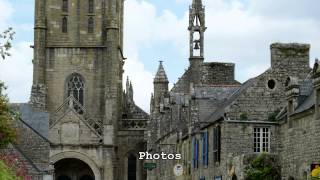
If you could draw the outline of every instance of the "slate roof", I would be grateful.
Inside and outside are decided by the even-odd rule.
[[[313,85],[312,81],[311,76],[307,75],[309,76],[305,79],[301,81],[299,81],[300,95],[298,98],[298,105],[293,114],[297,114],[305,111],[308,110],[314,106],[315,102],[314,96],[315,96],[313,89]],[[281,112],[278,114],[277,119],[281,119],[285,117],[287,114],[287,107],[283,108]]]
[[[224,116],[225,110],[228,106],[232,104],[245,90],[250,87],[256,82],[256,78],[252,78],[247,81],[230,96],[218,106],[221,106],[213,112],[209,114],[205,119],[204,117],[204,122],[208,122],[211,121],[213,122],[219,119],[223,116]]]
[[[124,119],[129,119],[144,120],[149,119],[149,115],[139,107],[137,105],[133,104],[129,104],[128,106],[129,106],[126,113],[127,113],[127,118]]]
[[[21,118],[20,120],[41,136],[47,140],[48,140],[49,126],[49,113],[37,110],[31,107],[31,105],[26,103],[23,103],[19,104],[11,104],[11,106],[19,112],[21,113]]]

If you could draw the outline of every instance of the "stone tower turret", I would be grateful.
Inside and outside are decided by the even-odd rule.
[[[154,95],[153,99],[154,103],[154,108],[157,110],[159,110],[160,105],[164,95],[168,93],[168,84],[169,82],[165,71],[163,65],[161,60],[158,69],[158,70],[154,79]]]
[[[200,75],[201,69],[200,69],[204,60],[204,33],[206,29],[205,24],[205,9],[203,5],[202,4],[202,0],[193,0],[192,4],[189,9],[189,25],[188,29],[190,33],[190,40],[189,44],[190,48],[190,55],[189,59],[190,63],[190,67],[192,72],[192,77],[191,81],[196,84],[200,83]]]

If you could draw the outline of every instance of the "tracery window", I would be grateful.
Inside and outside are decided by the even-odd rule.
[[[94,31],[94,21],[93,17],[90,17],[88,20],[88,33],[93,33]]]
[[[62,0],[62,11],[64,12],[68,12],[68,0]]]
[[[84,90],[85,84],[83,79],[80,74],[76,74],[72,75],[67,84],[67,93],[68,97],[73,96],[78,103],[73,103],[72,105],[75,110],[80,114],[83,114],[83,110],[82,109],[79,105],[79,103],[82,107],[84,104]]]
[[[88,3],[88,13],[94,13],[94,0],[89,0]]]
[[[67,17],[63,17],[62,20],[62,31],[63,33],[67,33],[68,31],[68,21]]]

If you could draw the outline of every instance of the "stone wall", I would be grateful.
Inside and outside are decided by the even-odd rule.
[[[311,163],[320,163],[320,158],[318,137],[320,136],[320,123],[319,119],[314,118],[314,108],[306,111],[295,115],[290,117],[290,119],[292,122],[292,128],[289,128],[289,123],[283,119],[282,123],[279,130],[280,134],[279,139],[281,143],[280,154],[279,154],[281,165],[281,171],[283,179],[287,179],[291,176],[297,179],[306,179],[310,174]]]
[[[231,84],[229,85],[236,84],[238,83],[235,80],[235,64],[231,63],[227,63],[207,62],[203,64],[202,69],[202,75],[201,80],[203,84],[222,85],[226,85]]]
[[[209,132],[209,166],[202,165],[202,143],[200,133],[196,137],[199,141],[200,144],[199,149],[199,168],[195,169],[193,168],[191,172],[192,176],[192,179],[196,180],[201,177],[205,177],[207,179],[212,179],[215,177],[222,176],[222,179],[228,179],[233,166],[236,169],[235,174],[239,177],[243,176],[243,167],[245,166],[242,159],[239,159],[240,156],[243,156],[255,154],[254,152],[253,127],[269,127],[271,132],[270,147],[270,154],[278,154],[277,128],[275,124],[253,122],[229,121],[224,121],[211,126],[210,126],[202,130],[202,132],[207,131]],[[213,139],[213,127],[218,126],[216,125],[220,125],[221,129],[221,151],[220,162],[214,162]]]
[[[40,170],[47,170],[49,165],[49,156],[50,144],[48,140],[39,134],[29,126],[23,122],[19,120],[18,120],[16,121],[15,122],[15,128],[17,128],[18,135],[17,136],[17,142],[16,146],[22,151],[24,155],[30,159]]]

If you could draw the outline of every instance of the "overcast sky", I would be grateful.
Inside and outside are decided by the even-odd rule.
[[[320,57],[320,0],[279,0],[275,1],[267,0],[203,0],[206,10],[206,24],[208,28],[205,34],[205,61],[231,62],[236,64],[236,79],[243,82],[252,77],[259,75],[270,66],[270,56],[269,45],[274,42],[294,42],[311,44],[311,54],[310,65],[314,62],[315,57]],[[189,39],[187,30],[188,22],[188,8],[192,0],[125,0],[125,43],[124,52],[127,59],[125,66],[125,77],[129,76],[133,83],[135,102],[145,110],[149,112],[149,99],[153,88],[152,79],[157,69],[159,60],[163,61],[171,86],[174,84],[188,66],[188,43]],[[0,61],[0,79],[4,81],[8,87],[7,92],[11,102],[28,102],[32,81],[32,52],[29,46],[33,44],[34,0],[0,0],[0,31],[11,25],[17,33],[14,41],[13,56],[5,61]]]

